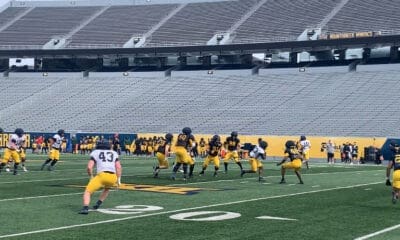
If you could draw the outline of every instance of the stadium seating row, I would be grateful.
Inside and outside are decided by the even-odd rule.
[[[296,40],[307,29],[311,27],[320,27],[323,31],[333,33],[369,32],[392,33],[400,32],[400,24],[396,15],[400,9],[400,2],[391,0],[381,0],[378,5],[376,0],[347,0],[344,5],[342,0],[240,0],[230,1],[179,4],[163,4],[128,6],[58,7],[10,7],[0,13],[0,47],[7,47],[30,46],[34,48],[40,48],[55,37],[67,36],[65,47],[75,48],[102,47],[122,47],[134,37],[144,36],[157,24],[162,23],[146,40],[145,46],[186,45],[204,45],[218,33],[230,33],[229,42],[238,43],[251,43]],[[173,13],[179,6],[183,6],[178,12]],[[240,22],[239,26],[232,29],[236,22]],[[164,18],[172,13],[171,17]]]
[[[0,111],[0,127],[7,129],[13,129],[18,126],[30,131],[50,131],[61,127],[73,131],[95,132],[99,130],[115,132],[177,132],[184,126],[191,126],[195,131],[203,133],[228,133],[234,129],[244,134],[296,135],[349,136],[387,136],[400,135],[398,111],[392,106],[398,102],[399,83],[399,70],[386,71],[301,73],[281,74],[262,74],[258,76],[245,76],[232,73],[205,75],[188,73],[184,76],[161,77],[151,76],[132,76],[118,77],[94,76],[87,78],[75,76],[21,76],[15,75],[0,79],[4,88]]]

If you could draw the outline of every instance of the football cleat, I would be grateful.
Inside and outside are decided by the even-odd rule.
[[[300,181],[299,184],[304,184],[304,182],[302,181]]]
[[[215,171],[213,175],[215,177],[217,177],[217,171]]]
[[[265,181],[264,177],[260,176],[258,180],[260,182]]]
[[[285,179],[280,179],[282,180],[278,183],[282,184],[286,183]]]
[[[392,193],[392,203],[394,204],[398,203],[397,202],[398,197],[397,197],[395,192],[393,190]]]
[[[240,176],[241,176],[242,178],[245,173],[244,169],[243,171],[242,169],[241,172]]]
[[[81,214],[86,215],[89,213],[89,209],[87,208],[83,208],[77,213]]]
[[[22,167],[24,172],[27,172],[28,171],[26,167],[24,166]]]
[[[6,167],[6,172],[10,172],[10,168],[8,167]]]

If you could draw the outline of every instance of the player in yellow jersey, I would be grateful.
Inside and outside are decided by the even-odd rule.
[[[200,156],[201,158],[205,158],[207,153],[207,145],[205,140],[203,139],[205,138],[201,138],[199,142],[199,148]]]
[[[277,166],[281,166],[281,175],[282,177],[280,183],[286,183],[285,178],[286,169],[294,169],[294,171],[299,180],[299,184],[304,184],[303,180],[302,180],[300,172],[302,165],[302,157],[298,150],[294,141],[290,140],[288,140],[285,144],[286,149],[285,150],[285,154],[289,154],[283,158],[281,162],[277,164]],[[289,160],[291,162],[286,162]]]
[[[264,179],[262,175],[263,175],[263,165],[261,161],[266,159],[266,149],[268,145],[266,141],[260,140],[258,146],[255,146],[251,152],[250,153],[250,158],[249,163],[251,167],[251,170],[242,170],[241,172],[241,176],[242,178],[245,173],[258,173],[259,178],[258,179],[259,181],[263,181]]]
[[[0,172],[9,161],[12,160],[14,161],[14,169],[13,174],[17,176],[18,165],[19,165],[21,161],[20,154],[21,149],[25,144],[26,138],[24,133],[24,129],[18,128],[13,132],[15,133],[11,135],[4,153],[4,157],[0,165]]]
[[[89,212],[89,206],[92,194],[101,188],[104,188],[102,192],[99,197],[99,199],[93,207],[94,209],[98,209],[103,202],[107,197],[111,188],[116,184],[119,186],[121,184],[121,180],[122,168],[119,160],[119,156],[117,152],[112,150],[110,144],[107,142],[99,142],[96,147],[96,149],[90,155],[90,159],[87,166],[87,172],[90,178],[90,180],[86,187],[85,191],[83,195],[83,207],[78,213],[87,215]],[[96,176],[93,176],[93,169],[95,165],[97,172]]]
[[[175,180],[176,176],[176,173],[182,165],[184,178],[185,181],[187,178],[187,168],[189,164],[193,170],[194,166],[194,162],[192,158],[189,153],[193,145],[194,141],[194,136],[190,133],[192,133],[192,130],[188,127],[186,127],[182,129],[182,133],[178,134],[177,141],[175,145],[175,152],[176,156],[175,165],[170,179]]]
[[[51,146],[51,148],[48,155],[48,159],[42,164],[41,169],[42,171],[46,165],[50,163],[49,167],[48,165],[48,170],[50,171],[54,170],[55,166],[55,164],[59,161],[60,157],[60,153],[62,141],[63,138],[65,133],[63,129],[60,129],[53,137],[49,139]]]
[[[216,177],[219,169],[220,164],[220,160],[219,158],[220,152],[222,145],[219,135],[214,135],[209,143],[208,154],[208,155],[203,164],[203,166],[202,171],[198,174],[203,175],[204,175],[204,172],[207,168],[210,162],[213,162],[214,164],[215,171],[213,176]]]
[[[161,137],[158,141],[157,146],[158,144],[158,148],[156,150],[156,156],[158,161],[158,165],[154,167],[154,171],[153,174],[154,178],[157,178],[159,173],[161,169],[168,169],[169,167],[168,156],[173,136],[171,133],[167,133],[164,138]]]
[[[231,134],[231,136],[227,138],[225,143],[227,147],[227,152],[224,158],[224,163],[225,173],[227,173],[228,169],[228,163],[230,159],[233,159],[238,166],[239,166],[241,171],[243,170],[243,168],[239,158],[238,150],[240,149],[240,141],[238,137],[238,133],[235,131],[234,130]]]

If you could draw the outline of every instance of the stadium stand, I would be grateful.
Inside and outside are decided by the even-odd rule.
[[[400,10],[400,2],[391,0],[350,0],[336,15],[327,25],[325,30],[331,32],[359,32],[376,31],[383,35],[387,34],[391,35],[396,33],[400,34],[400,23],[398,18],[398,14]]]
[[[192,3],[183,8],[179,13],[174,16],[153,34],[151,40],[146,46],[163,45],[204,45],[216,34],[220,32],[226,32],[234,23],[240,19],[242,15],[254,5],[258,1],[254,0],[241,0],[237,1],[229,1],[205,3]]]
[[[20,14],[24,12],[28,8],[24,8],[20,7],[22,8],[8,8],[1,12],[0,13],[0,28],[4,27],[8,22],[10,22],[16,17]]]
[[[118,132],[178,132],[182,126],[191,126],[196,132],[209,133],[229,133],[233,128],[243,134],[301,135],[342,136],[391,136],[400,134],[398,114],[392,104],[399,101],[398,92],[400,91],[398,66],[393,64],[390,71],[383,70],[354,72],[328,71],[311,71],[283,74],[272,74],[267,71],[261,71],[259,76],[251,76],[249,70],[247,76],[236,71],[210,74],[202,72],[180,72],[170,78],[161,77],[156,72],[152,78],[151,73],[137,78],[134,73],[125,77],[117,77],[98,74],[94,77],[84,78],[76,76],[60,77],[56,75],[28,77],[15,74],[1,80],[7,91],[3,91],[5,103],[0,109],[0,123],[3,128],[12,129],[16,126],[20,126],[30,131],[50,131],[57,127],[62,127],[71,131],[85,131],[94,132],[100,129],[108,129]],[[16,98],[13,93],[19,93]]]
[[[0,33],[0,44],[3,45],[19,46],[17,45],[30,46],[35,46],[40,48],[55,36],[61,36],[66,35],[83,21],[101,8],[97,7],[37,7],[31,11]]]
[[[149,30],[154,25],[160,21],[164,15],[168,14],[173,8],[177,7],[176,3],[166,5],[150,5],[128,6],[112,6],[82,29],[73,36],[68,46],[69,47],[78,47],[94,45],[101,46],[112,45],[116,47],[121,47],[133,36],[141,36]]]
[[[396,15],[400,9],[400,1],[382,0],[377,5],[375,0],[238,0],[232,1],[200,2],[184,4],[157,4],[122,6],[74,6],[62,7],[58,6],[48,7],[10,7],[0,13],[0,46],[7,47],[41,48],[54,37],[65,37],[70,38],[64,46],[71,48],[88,47],[132,47],[132,45],[124,46],[132,37],[141,36],[147,33],[145,43],[139,46],[170,46],[218,44],[211,40],[217,34],[228,34],[226,43],[246,43],[306,40],[300,37],[309,28],[322,28],[323,33],[347,33],[353,37],[357,32],[361,36],[367,36],[371,33],[375,33],[391,35],[400,33],[400,24]],[[172,11],[172,16],[165,18]]]
[[[316,26],[323,20],[325,16],[331,12],[340,0],[319,1],[311,0],[301,0],[297,1],[285,0],[269,0],[263,5],[246,21],[237,29],[234,41],[236,43],[261,42],[266,42],[285,41],[296,40],[299,35],[309,26]]]

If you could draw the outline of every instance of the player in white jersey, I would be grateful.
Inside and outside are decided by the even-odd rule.
[[[250,158],[249,163],[251,167],[251,170],[242,170],[241,172],[241,176],[242,178],[245,173],[258,173],[259,178],[258,178],[260,182],[264,180],[263,175],[262,177],[263,171],[263,167],[262,160],[266,160],[266,149],[268,145],[266,141],[265,141],[260,140],[258,146],[254,147],[252,151],[250,153]]]
[[[48,159],[42,164],[41,169],[42,171],[49,162],[48,170],[50,171],[54,170],[54,167],[57,162],[60,158],[60,153],[62,142],[64,138],[64,133],[65,133],[63,129],[61,129],[51,138],[50,139],[50,144],[51,148],[48,155]]]
[[[19,165],[21,161],[20,154],[19,154],[22,148],[25,144],[26,139],[24,133],[23,129],[19,128],[17,128],[14,133],[15,134],[12,134],[8,142],[4,153],[4,157],[0,165],[0,172],[9,161],[12,160],[14,161],[14,170],[12,174],[17,175],[18,164]]]
[[[83,208],[79,212],[79,214],[88,214],[89,210],[89,206],[91,198],[91,194],[103,187],[105,187],[99,197],[99,199],[93,207],[94,209],[98,209],[103,202],[107,197],[111,188],[116,184],[119,186],[121,180],[122,168],[119,160],[119,156],[117,152],[113,150],[108,142],[98,143],[95,150],[90,154],[90,159],[87,166],[87,172],[90,177],[90,180],[86,187],[85,191],[83,195]],[[95,165],[98,173],[93,178],[93,169]]]
[[[300,137],[300,145],[301,149],[300,150],[302,154],[303,158],[303,161],[306,165],[307,169],[309,169],[308,160],[309,162],[310,155],[310,151],[311,145],[310,141],[306,139],[306,135],[305,137],[304,135]]]

